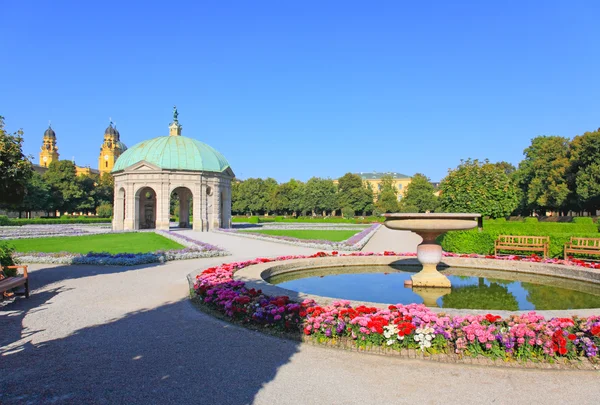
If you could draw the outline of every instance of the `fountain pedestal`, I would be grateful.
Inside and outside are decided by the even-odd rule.
[[[442,248],[436,241],[437,237],[450,230],[465,230],[474,228],[480,224],[481,218],[481,214],[467,214],[442,213],[438,214],[384,214],[386,219],[384,225],[390,229],[399,230],[408,230],[416,233],[423,238],[423,242],[417,247],[417,258],[423,267],[421,271],[411,277],[413,287],[432,287],[447,288],[451,287],[450,280],[444,275],[437,271],[437,265],[442,261]]]

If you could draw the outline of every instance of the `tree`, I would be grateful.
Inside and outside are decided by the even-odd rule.
[[[468,212],[477,213],[494,218],[509,216],[519,204],[517,187],[501,167],[495,164],[468,159],[460,164],[456,169],[450,170],[448,174],[442,181],[440,185],[440,208],[446,212]]]
[[[72,212],[76,210],[84,194],[81,184],[76,175],[76,169],[74,163],[68,160],[52,161],[48,169],[44,174],[44,179],[50,188],[50,208],[63,212]]]
[[[430,179],[423,174],[417,173],[412,177],[411,182],[407,187],[404,195],[400,203],[400,210],[407,213],[409,207],[415,207],[417,212],[423,213],[427,211],[434,211],[438,205],[438,197],[434,194],[435,190],[433,185],[430,183]]]
[[[393,177],[390,175],[383,175],[380,180],[379,187],[380,187],[380,191],[378,195],[376,206],[380,212],[385,213],[397,212],[399,210],[397,194],[398,190],[394,186]]]
[[[50,188],[44,180],[43,176],[37,172],[33,172],[31,177],[27,184],[26,193],[22,203],[17,210],[30,213],[33,211],[44,211],[48,212],[51,210],[50,201]]]
[[[332,180],[313,177],[306,183],[303,201],[303,207],[314,213],[323,213],[323,215],[338,208],[336,191],[336,187]]]
[[[291,214],[295,212],[302,212],[302,191],[303,183],[293,179],[292,179],[286,183],[282,183],[277,186],[273,194],[271,201],[270,209],[281,214]]]
[[[232,211],[242,214],[263,214],[269,211],[272,205],[271,200],[275,192],[278,183],[273,178],[268,178],[264,180],[259,178],[250,178],[235,184],[232,188]]]
[[[98,178],[95,193],[96,205],[99,206],[103,204],[108,204],[112,205],[114,201],[114,177],[109,173],[105,172]]]
[[[580,207],[589,212],[595,213],[600,207],[600,130],[592,132],[587,132],[582,135],[575,137],[571,143],[570,156],[569,181],[570,188],[574,195],[574,201]]]
[[[28,182],[32,175],[32,164],[28,157],[24,155],[22,150],[23,140],[23,133],[21,130],[12,134],[7,133],[4,128],[4,117],[0,116],[0,206],[7,208],[17,206],[21,204],[26,194],[27,186]]]
[[[357,174],[347,173],[338,179],[338,203],[340,207],[350,208],[355,212],[363,213],[373,205],[373,196],[372,191],[365,186],[361,177]]]
[[[524,150],[525,159],[520,164],[517,176],[523,195],[525,207],[531,211],[535,211],[542,215],[548,210],[557,211],[565,208],[570,191],[567,182],[567,171],[569,167],[569,139],[558,136],[539,136],[531,140],[531,145]]]
[[[75,208],[77,211],[88,212],[95,212],[96,206],[97,206],[96,199],[96,185],[99,180],[98,176],[94,175],[89,176],[85,175],[77,176],[77,182],[81,192],[81,196],[77,199]]]

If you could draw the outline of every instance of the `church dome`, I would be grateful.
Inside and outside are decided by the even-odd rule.
[[[118,133],[111,123],[106,129],[105,131],[105,135],[118,136]]]
[[[195,139],[183,136],[161,136],[145,141],[139,143],[126,150],[118,159],[112,171],[115,172],[122,170],[141,161],[145,161],[166,170],[204,171],[215,172],[222,172],[229,168],[229,164],[223,155],[210,146]]]
[[[49,127],[44,133],[44,137],[55,138],[56,138],[56,135],[53,129],[49,126]]]

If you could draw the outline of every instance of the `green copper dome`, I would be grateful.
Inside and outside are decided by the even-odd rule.
[[[222,172],[228,168],[229,164],[222,154],[211,147],[197,140],[182,136],[162,136],[138,143],[125,151],[118,159],[112,171],[115,172],[122,170],[141,161],[145,161],[153,164],[163,169],[176,170]]]

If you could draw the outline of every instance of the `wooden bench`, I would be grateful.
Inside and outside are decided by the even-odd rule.
[[[548,257],[549,247],[549,237],[545,236],[533,236],[511,235],[499,235],[497,240],[495,242],[495,254],[496,256],[499,250],[523,251],[534,252],[541,252],[544,258]]]
[[[12,289],[20,286],[24,286],[24,293],[14,293],[17,295],[23,295],[27,298],[29,298],[29,281],[28,277],[27,266],[23,265],[17,266],[6,266],[5,269],[23,269],[23,274],[11,277],[7,277],[5,273],[0,269],[0,298],[13,295],[7,292]]]
[[[565,243],[564,248],[564,259],[568,259],[568,253],[575,254],[600,255],[600,238],[591,238],[575,237],[571,237],[569,242]]]

